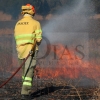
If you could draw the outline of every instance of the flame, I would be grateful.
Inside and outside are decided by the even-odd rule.
[[[83,76],[88,77],[86,78],[94,79],[99,81],[100,79],[100,67],[96,63],[94,59],[90,61],[85,60],[81,60],[78,56],[77,58],[73,50],[70,50],[70,54],[67,50],[67,52],[65,51],[65,53],[66,55],[61,56],[61,51],[65,50],[64,49],[65,48],[61,45],[60,44],[60,48],[57,52],[56,50],[56,54],[57,56],[60,60],[57,61],[55,66],[48,66],[40,67],[42,66],[37,66],[35,70],[35,76],[37,76],[41,78],[51,79],[54,78],[52,79],[57,78],[67,78],[74,79],[79,78]],[[11,75],[16,71],[17,67],[13,67],[11,66],[16,66],[17,62],[18,64],[17,59],[14,59],[13,57],[13,64],[9,65],[5,71],[2,67],[0,67],[0,71],[4,72],[5,73],[10,73]],[[16,75],[17,78],[21,78],[21,72],[19,71]],[[55,52],[53,49],[52,48],[52,52]],[[52,58],[48,59],[48,60],[52,60],[50,59]]]
[[[95,79],[99,80],[100,78],[100,69],[99,67],[94,60],[89,61],[85,60],[81,60],[78,56],[77,58],[73,50],[70,50],[70,54],[67,50],[66,55],[62,56],[62,59],[61,56],[61,51],[65,49],[64,48],[61,44],[60,46],[60,50],[56,51],[57,56],[60,58],[61,58],[57,63],[56,65],[51,67],[47,66],[42,68],[38,66],[38,71],[37,75],[38,74],[40,78],[69,78],[73,79],[78,78],[84,76],[91,79]],[[53,49],[52,50],[54,53]]]

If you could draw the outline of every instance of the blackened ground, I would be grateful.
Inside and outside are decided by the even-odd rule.
[[[73,83],[74,80],[70,80],[68,81],[64,79],[49,79],[51,80],[43,79],[39,79],[35,78],[33,83],[32,94],[31,93],[32,100],[99,100],[98,96],[100,91],[98,87],[99,86],[94,85],[94,84],[90,86],[80,86],[77,84]],[[21,80],[19,79],[14,79],[12,80],[2,88],[0,88],[0,100],[20,100],[21,94],[20,96],[21,84]],[[2,80],[0,77],[0,83],[1,85],[3,81],[4,81],[4,79]]]

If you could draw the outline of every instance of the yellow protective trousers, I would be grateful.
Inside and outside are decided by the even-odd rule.
[[[28,95],[32,92],[31,91],[33,80],[34,74],[34,70],[36,67],[36,62],[37,60],[36,59],[38,51],[36,50],[34,54],[30,56],[29,57],[22,68],[22,87],[21,94],[24,95]],[[24,60],[25,59],[19,59],[19,64],[21,64]]]

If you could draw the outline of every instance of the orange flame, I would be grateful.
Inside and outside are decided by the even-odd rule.
[[[37,66],[37,67],[35,71],[35,75],[40,77],[41,78],[45,78],[49,79],[56,78],[69,78],[73,79],[82,77],[83,76],[84,76],[91,79],[100,80],[100,67],[96,64],[95,60],[88,61],[84,60],[81,60],[78,56],[77,58],[73,50],[70,50],[70,54],[69,52],[64,52],[67,54],[62,56],[61,55],[61,51],[65,49],[64,48],[61,44],[60,46],[60,48],[57,52],[56,50],[56,54],[60,60],[57,60],[56,65],[54,66],[45,66],[47,67],[43,66],[45,67]],[[16,68],[12,68],[12,71],[11,68],[10,66],[14,66],[14,65],[10,65],[9,66],[10,68],[9,68],[4,71],[12,74],[14,73],[14,72],[17,68],[17,66]],[[17,73],[16,77],[20,78],[21,77],[21,73],[19,73],[21,72]],[[15,64],[15,66],[16,66],[17,63],[16,59],[13,59],[13,64]],[[0,66],[0,71],[4,72],[3,71],[5,70],[1,67]],[[53,50],[52,48],[52,52],[54,52]]]
[[[71,50],[69,54],[67,51],[67,57],[66,55],[62,56],[62,59],[59,60],[57,64],[53,67],[54,66],[50,67],[47,67],[49,66],[45,67],[41,68],[41,67],[38,68],[39,72],[38,70],[39,77],[44,78],[60,78],[58,77],[63,78],[69,78],[73,79],[78,78],[83,76],[87,77],[91,79],[98,79],[96,80],[100,79],[100,69],[99,67],[95,62],[91,61],[81,60],[78,56],[77,58],[73,50]],[[60,50],[56,52],[57,56],[60,57],[61,57],[61,51],[65,48],[61,45],[60,46]]]

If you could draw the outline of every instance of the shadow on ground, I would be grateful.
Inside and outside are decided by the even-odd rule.
[[[44,95],[47,95],[56,91],[58,91],[62,89],[68,89],[68,90],[72,88],[73,87],[67,86],[63,87],[65,86],[54,87],[56,86],[49,86],[51,87],[46,87],[42,89],[40,89],[35,92],[31,94],[32,99],[37,98]]]

